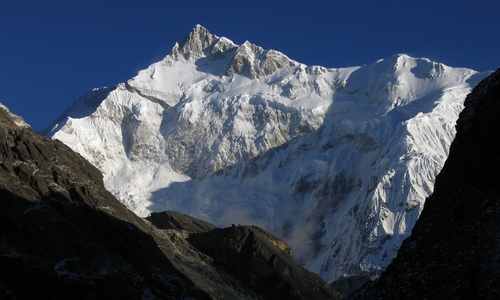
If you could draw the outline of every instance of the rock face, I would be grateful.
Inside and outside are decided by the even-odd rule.
[[[405,240],[396,258],[378,280],[364,287],[351,298],[353,299],[500,299],[500,189],[500,160],[498,150],[500,135],[498,131],[500,124],[500,69],[479,84],[465,100],[465,107],[457,122],[457,133],[450,149],[450,155],[436,180],[435,190],[426,202],[421,216],[414,228],[410,237]]]
[[[234,226],[224,229],[216,229],[206,233],[190,235],[189,239],[193,245],[215,260],[218,268],[226,270],[229,274],[233,274],[247,284],[250,289],[269,299],[324,299],[336,295],[341,298],[340,294],[334,293],[332,287],[324,282],[318,275],[304,270],[292,257],[292,251],[282,240],[263,230],[253,226]],[[314,284],[303,284],[304,281]]]
[[[214,225],[209,223],[192,217],[184,214],[172,211],[164,211],[166,212],[152,213],[147,219],[150,221],[159,229],[166,229],[181,230],[185,231],[189,233],[197,233],[209,231],[213,229],[218,228]]]
[[[331,282],[342,276],[377,276],[395,256],[400,244],[409,234],[421,211],[424,200],[432,191],[435,177],[442,167],[455,132],[454,126],[466,95],[476,83],[487,75],[463,68],[454,68],[422,58],[415,58],[400,54],[364,66],[337,69],[303,65],[276,51],[263,49],[248,42],[238,46],[226,38],[212,35],[203,27],[197,25],[187,37],[175,45],[169,55],[115,88],[93,91],[76,102],[52,127],[48,135],[62,141],[86,158],[103,172],[106,187],[126,206],[141,216],[167,210],[180,211],[224,228],[232,224],[258,225],[285,239],[294,250],[294,255],[309,269]]]
[[[164,233],[178,232],[172,237],[175,241],[177,248],[181,253],[198,252],[197,257],[201,262],[194,266],[184,267],[191,278],[197,277],[194,281],[200,286],[223,299],[338,299],[343,297],[316,274],[306,270],[292,257],[292,251],[283,240],[264,230],[254,226],[232,226],[228,228],[221,229],[207,223],[183,214],[168,211],[160,213],[153,213],[148,219]],[[214,290],[213,285],[225,286],[222,295],[220,290]],[[203,263],[211,267],[200,268]]]
[[[104,188],[101,173],[85,159],[60,142],[38,135],[20,118],[12,114],[4,107],[0,107],[0,299],[84,299],[95,298],[148,299],[340,299],[340,295],[316,275],[304,269],[292,258],[290,249],[282,240],[258,228],[240,228],[247,234],[235,235],[233,229],[219,229],[209,223],[175,212],[154,213],[148,221],[140,218],[130,211]],[[261,285],[272,279],[275,285]],[[224,252],[228,257],[217,255]]]

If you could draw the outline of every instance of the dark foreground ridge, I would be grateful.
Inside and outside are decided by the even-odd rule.
[[[340,295],[316,275],[304,269],[292,258],[290,249],[282,240],[261,229],[254,227],[237,227],[220,229],[210,224],[179,213],[169,212],[154,214],[147,220],[139,218],[120,203],[104,188],[100,172],[83,158],[61,143],[39,135],[0,105],[0,299],[243,299],[339,299]]]
[[[210,298],[176,269],[160,249],[146,223],[123,206],[108,192],[104,189],[100,172],[83,158],[61,143],[38,135],[30,128],[17,126],[11,114],[0,107],[0,299],[84,299],[96,297],[108,298],[137,299],[151,295],[158,298],[177,299],[189,296],[204,299]]]
[[[409,238],[405,240],[395,259],[378,280],[366,285],[349,299],[500,299],[500,159],[498,147],[500,143],[500,69],[479,84],[465,100],[465,107],[458,120],[456,137],[450,148],[450,154],[441,172],[437,177],[434,192],[426,201],[424,209]]]

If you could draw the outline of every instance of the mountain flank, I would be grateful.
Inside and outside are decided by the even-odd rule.
[[[451,146],[449,157],[437,178],[434,192],[426,201],[424,209],[409,238],[404,241],[396,257],[379,279],[365,286],[349,299],[500,299],[500,160],[498,154],[500,119],[500,70],[497,71],[477,85],[465,101],[465,106],[457,122],[457,134]]]

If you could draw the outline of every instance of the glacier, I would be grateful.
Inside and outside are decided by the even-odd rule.
[[[465,68],[454,68],[427,59],[398,54],[367,65],[347,68],[328,68],[301,64],[274,50],[266,50],[249,42],[237,45],[227,38],[215,36],[198,24],[187,37],[177,43],[164,59],[139,72],[137,76],[116,86],[92,90],[80,98],[51,125],[45,134],[63,142],[86,158],[102,171],[106,187],[122,202],[142,218],[153,212],[175,210],[223,226],[234,224],[251,224],[260,226],[285,239],[294,251],[296,258],[307,268],[331,282],[341,277],[357,275],[376,277],[394,258],[401,243],[410,233],[422,209],[425,199],[432,192],[435,177],[443,165],[455,133],[455,125],[465,97],[478,82],[489,74]]]

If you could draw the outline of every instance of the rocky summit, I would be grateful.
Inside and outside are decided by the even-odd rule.
[[[101,173],[85,159],[62,143],[37,134],[19,117],[10,113],[6,107],[0,106],[0,299],[89,299],[93,298],[148,299],[341,299],[340,295],[317,275],[303,269],[291,255],[291,250],[284,241],[261,229],[254,227],[236,227],[221,229],[209,223],[175,212],[164,212],[151,215],[149,220],[142,219],[129,210],[104,188]]]
[[[498,153],[500,118],[500,69],[479,84],[465,100],[465,106],[457,122],[457,135],[451,146],[449,157],[437,178],[434,192],[426,202],[421,216],[414,228],[410,237],[404,241],[396,258],[378,280],[366,285],[349,299],[500,299],[500,293],[500,166],[500,161]]]

